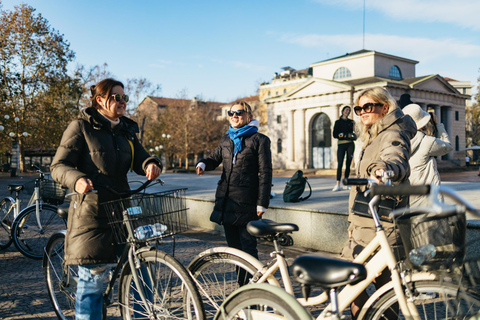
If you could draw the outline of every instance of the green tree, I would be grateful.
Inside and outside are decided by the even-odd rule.
[[[36,14],[34,8],[24,4],[15,7],[13,11],[0,10],[0,115],[8,115],[12,118],[18,118],[16,131],[29,133],[29,137],[20,140],[20,147],[24,144],[33,145],[41,148],[48,147],[38,142],[46,142],[46,136],[53,141],[55,137],[51,137],[49,132],[60,127],[56,113],[62,113],[65,107],[72,97],[71,91],[78,93],[78,83],[67,75],[67,64],[74,59],[74,52],[70,50],[69,44],[59,32],[51,27],[46,19],[40,14]],[[1,134],[2,146],[7,146],[8,137]],[[23,160],[19,169],[23,170]]]

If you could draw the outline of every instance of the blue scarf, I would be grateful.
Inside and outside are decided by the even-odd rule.
[[[233,163],[235,164],[237,155],[242,149],[242,137],[250,136],[258,131],[258,127],[246,125],[240,128],[233,128],[230,126],[227,132],[229,136],[234,143],[234,154]]]

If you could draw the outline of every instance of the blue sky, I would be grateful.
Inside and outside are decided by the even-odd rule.
[[[75,64],[81,64],[87,67],[107,63],[109,71],[120,80],[143,77],[162,87],[161,96],[175,98],[185,89],[190,99],[195,96],[207,100],[229,102],[237,98],[255,94],[259,83],[271,80],[274,74],[286,66],[301,70],[316,62],[363,49],[363,0],[244,0],[240,1],[214,0],[116,0],[31,0],[25,1],[1,0],[4,9],[11,10],[15,5],[26,3],[37,9],[49,22],[51,26],[63,34],[76,54]],[[366,0],[365,25],[365,49],[374,50],[419,61],[416,67],[416,76],[437,74],[459,80],[469,81],[476,87],[480,66],[480,1],[430,0]]]

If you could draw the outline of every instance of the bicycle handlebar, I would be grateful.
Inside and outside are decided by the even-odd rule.
[[[374,180],[369,179],[355,178],[344,178],[341,182],[345,185],[368,185],[368,184],[373,182]]]
[[[430,194],[430,185],[413,185],[401,184],[396,186],[374,185],[371,186],[370,193],[372,196],[377,195],[389,196],[408,195],[426,195]]]
[[[140,187],[136,189],[123,192],[119,192],[110,187],[110,186],[102,184],[98,184],[95,186],[99,187],[104,188],[118,196],[127,196],[138,193],[142,191],[147,188],[150,184],[154,182],[159,183],[164,186],[164,181],[160,179],[155,179],[153,180],[148,180],[143,183]]]

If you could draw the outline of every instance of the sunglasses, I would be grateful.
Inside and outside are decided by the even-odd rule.
[[[112,94],[112,96],[116,102],[121,102],[122,98],[124,100],[122,101],[128,102],[129,100],[129,96],[124,94],[123,96],[119,94]]]
[[[227,113],[229,117],[233,117],[236,113],[237,116],[240,116],[244,114],[245,112],[246,114],[246,110],[239,110],[233,111],[229,110],[228,112],[227,110]]]
[[[362,110],[366,113],[370,113],[373,111],[374,107],[381,106],[385,105],[381,103],[367,103],[362,106],[356,106],[354,107],[354,111],[356,115],[360,115]]]

